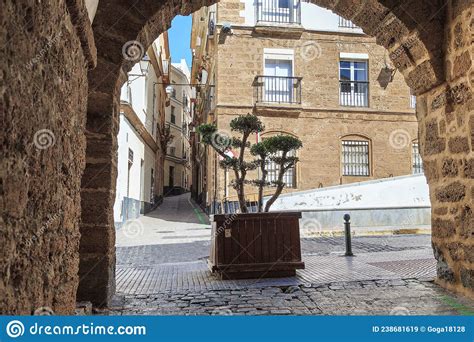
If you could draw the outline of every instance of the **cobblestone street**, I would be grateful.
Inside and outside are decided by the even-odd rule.
[[[245,280],[219,280],[208,271],[206,261],[209,254],[210,231],[207,217],[189,199],[189,195],[170,197],[155,211],[135,222],[140,228],[132,235],[123,228],[117,232],[117,294],[109,314],[177,314],[181,315],[210,314],[228,315],[235,314],[319,314],[323,315],[370,314],[428,314],[443,315],[472,313],[473,303],[450,294],[433,283],[435,275],[435,261],[433,257],[429,235],[401,235],[354,237],[353,242],[354,257],[344,257],[344,239],[340,237],[302,237],[302,251],[306,269],[297,271],[297,277]]]

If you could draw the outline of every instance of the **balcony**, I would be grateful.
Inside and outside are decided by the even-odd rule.
[[[255,7],[256,11],[256,24],[265,23],[290,24],[294,24],[301,25],[301,4],[300,0],[258,0]]]
[[[352,23],[352,21],[346,19],[340,16],[339,17],[339,28],[340,28],[359,29],[360,28],[356,25]]]
[[[269,76],[256,76],[253,83],[254,93],[255,109],[261,114],[276,114],[281,113],[287,115],[298,115],[301,111],[301,89],[302,77],[291,77]]]
[[[365,81],[352,81],[344,80],[340,82],[340,106],[363,107],[368,107],[369,89],[369,82]]]

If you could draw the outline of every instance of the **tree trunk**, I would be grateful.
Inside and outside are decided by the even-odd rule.
[[[283,189],[284,189],[284,185],[278,185],[276,190],[274,194],[272,196],[267,202],[265,206],[265,212],[269,212],[269,210],[271,206],[276,200],[280,195]]]
[[[287,170],[284,165],[286,163],[282,162],[279,166],[280,166],[278,175],[278,179],[277,181],[278,183],[277,188],[275,192],[272,196],[267,202],[265,206],[265,212],[268,212],[271,206],[276,200],[280,195],[285,185],[283,182],[283,178],[285,173]],[[286,160],[287,153],[286,151],[282,153],[281,161],[282,160]]]
[[[248,211],[245,199],[244,186],[244,184],[241,176],[239,176],[239,172],[237,168],[234,171],[236,179],[236,184],[235,188],[237,193],[240,209],[242,213],[247,213]]]
[[[258,194],[258,212],[262,212],[263,208],[263,191],[267,176],[268,172],[265,168],[265,159],[262,159],[261,162],[261,169],[262,173],[261,182],[259,185]]]

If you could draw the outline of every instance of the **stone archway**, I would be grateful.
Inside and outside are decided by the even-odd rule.
[[[410,86],[419,97],[418,111],[420,127],[420,139],[430,187],[433,206],[433,244],[438,263],[439,278],[443,285],[453,288],[472,288],[473,277],[472,260],[468,260],[473,245],[460,240],[472,237],[473,226],[469,186],[473,171],[473,160],[467,158],[471,151],[467,112],[472,104],[469,97],[471,88],[468,72],[471,68],[471,59],[469,53],[469,28],[467,24],[471,15],[468,1],[454,1],[450,3],[432,0],[392,1],[365,1],[311,0],[316,4],[330,9],[361,27],[368,34],[376,37],[377,43],[388,49],[391,58]],[[113,179],[115,175],[114,155],[116,148],[115,136],[118,124],[118,92],[132,63],[122,60],[122,47],[127,41],[136,40],[147,47],[155,37],[169,26],[172,19],[176,14],[188,14],[209,3],[201,2],[175,6],[169,3],[161,7],[147,3],[129,7],[126,18],[118,20],[111,30],[110,25],[126,8],[114,6],[114,1],[100,3],[93,27],[98,51],[98,67],[89,74],[89,97],[87,130],[88,146],[99,146],[89,156],[83,181],[98,173],[105,179],[94,187],[89,185],[83,188],[82,231],[84,237],[81,246],[84,251],[90,241],[103,241],[93,250],[87,250],[87,257],[81,257],[79,297],[91,300],[96,303],[106,302],[114,290],[114,233],[111,212],[113,204]],[[118,13],[110,15],[112,8],[118,8]],[[152,14],[148,18],[144,13]]]
[[[0,242],[5,247],[1,253],[0,308],[5,313],[31,313],[35,307],[49,305],[59,313],[72,313],[78,284],[77,298],[89,300],[98,305],[106,305],[114,291],[115,241],[112,211],[114,198],[119,102],[119,90],[132,63],[123,59],[122,48],[127,41],[136,40],[146,47],[164,30],[168,28],[175,14],[188,14],[215,1],[140,1],[100,0],[92,29],[83,0],[65,0],[54,4],[40,3],[24,6],[8,1],[1,19],[6,31],[1,40],[17,40],[0,54],[5,63],[5,86],[1,103],[7,118],[6,136],[2,140],[2,218],[7,229],[1,231]],[[471,210],[474,197],[474,100],[472,96],[474,77],[472,39],[474,31],[472,1],[466,0],[311,0],[317,5],[328,8],[355,23],[389,50],[391,59],[418,96],[419,139],[432,201],[433,246],[438,262],[438,280],[443,286],[473,296],[474,280],[474,217]],[[47,148],[31,144],[36,132],[43,127],[53,132],[54,142]]]

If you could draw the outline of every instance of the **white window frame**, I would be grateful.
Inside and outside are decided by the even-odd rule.
[[[291,65],[291,76],[287,77],[294,77],[295,73],[295,66],[294,49],[282,49],[264,48],[263,61],[262,69],[263,71],[262,75],[264,76],[271,77],[271,75],[265,75],[266,65],[267,60],[290,61]],[[264,100],[266,97],[265,85],[262,96]],[[294,93],[290,90],[289,96],[290,100]]]
[[[369,63],[367,54],[345,53],[341,53],[338,65],[339,79],[340,86],[339,91],[339,103],[341,106],[362,107],[366,108],[369,107],[369,86],[370,84]],[[351,84],[351,93],[343,92],[349,94],[350,101],[348,105],[344,100],[342,89],[341,81],[343,81],[341,78],[341,62],[346,62],[350,63],[350,80],[347,81]],[[359,81],[355,80],[355,63],[365,63],[366,81]],[[358,97],[363,101],[357,101],[358,96],[356,94],[365,94],[362,92],[355,92],[355,82],[366,82],[366,98]]]

